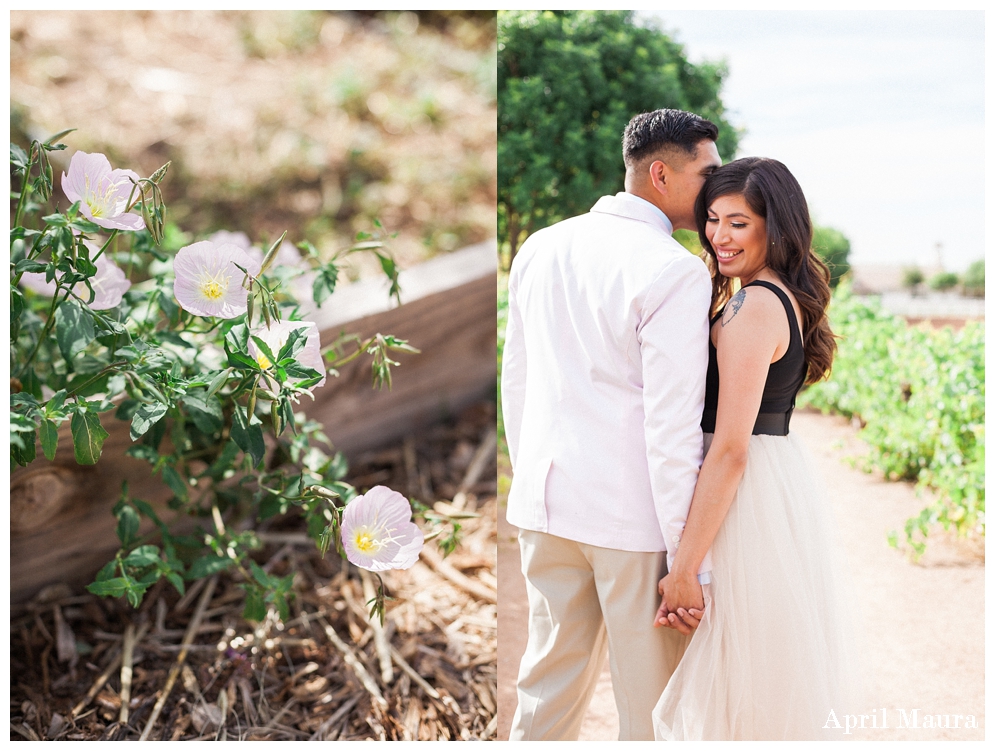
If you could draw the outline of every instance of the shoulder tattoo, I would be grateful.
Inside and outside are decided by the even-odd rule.
[[[744,289],[740,289],[730,300],[724,309],[721,321],[722,327],[725,327],[737,314],[745,301],[746,293]]]

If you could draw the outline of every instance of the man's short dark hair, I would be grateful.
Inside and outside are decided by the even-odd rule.
[[[628,168],[651,156],[661,156],[665,162],[668,156],[694,158],[701,140],[717,140],[718,128],[711,122],[693,113],[675,109],[660,109],[637,115],[631,119],[624,131],[622,140],[624,164]]]

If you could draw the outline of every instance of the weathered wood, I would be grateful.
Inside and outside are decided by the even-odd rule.
[[[496,379],[496,248],[492,241],[431,260],[401,274],[403,306],[391,306],[381,281],[360,282],[338,290],[315,317],[326,346],[342,332],[368,337],[376,333],[393,334],[421,350],[421,354],[399,353],[391,391],[373,390],[369,357],[364,355],[346,366],[315,393],[315,402],[300,405],[309,417],[323,423],[336,448],[349,456],[397,440],[406,433],[446,417],[484,396],[494,394]],[[109,433],[100,462],[94,467],[80,467],[74,460],[67,423],[63,428],[55,461],[40,459],[11,475],[11,602],[25,602],[44,586],[56,582],[82,583],[90,580],[97,569],[112,557],[117,545],[111,508],[120,495],[122,481],[127,480],[132,496],[145,499],[169,518],[165,505],[171,494],[159,478],[152,477],[149,464],[123,455],[130,446],[129,425],[106,412],[101,422]]]

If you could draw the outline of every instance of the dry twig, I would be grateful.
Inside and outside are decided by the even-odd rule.
[[[458,571],[450,564],[444,561],[435,550],[427,546],[421,550],[421,559],[437,573],[461,589],[478,598],[496,604],[497,602],[497,593],[493,590],[479,582],[473,580]]]
[[[124,726],[128,721],[133,669],[133,654],[135,643],[135,628],[133,623],[129,623],[126,628],[123,641],[121,676],[121,706],[119,716],[119,722]]]
[[[217,575],[213,575],[208,581],[182,643],[182,648],[174,665],[171,669],[161,695],[156,703],[139,740],[146,741],[173,687],[187,656],[187,649],[196,635],[201,620],[217,583]]]
[[[373,699],[376,705],[384,708],[388,705],[379,688],[364,666],[355,655],[352,650],[341,638],[325,618],[321,617],[319,619],[329,640],[341,653],[345,662],[353,671],[363,686]]]
[[[373,631],[374,645],[377,653],[381,671],[381,677],[385,685],[392,684],[394,676],[389,647],[389,641],[384,628],[379,619],[375,617],[371,618],[367,614],[363,616]],[[370,573],[364,569],[360,571],[364,595],[367,604],[377,596]]]
[[[110,677],[117,669],[121,665],[122,659],[122,655],[119,650],[107,667],[96,680],[85,696],[71,711],[69,717],[71,719],[76,717],[97,695]],[[136,644],[141,642],[148,630],[148,624],[142,624],[135,636],[135,642]]]

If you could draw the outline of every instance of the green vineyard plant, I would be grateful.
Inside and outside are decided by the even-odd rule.
[[[889,480],[907,480],[934,491],[936,500],[905,524],[906,540],[917,556],[923,552],[930,527],[938,523],[962,536],[985,535],[985,403],[984,322],[969,321],[960,331],[911,326],[880,308],[876,302],[859,299],[844,283],[835,294],[829,311],[834,332],[841,337],[831,378],[804,391],[798,404],[859,419],[863,427],[860,436],[870,445],[866,468],[881,470]],[[896,546],[897,535],[891,535],[890,541]]]

